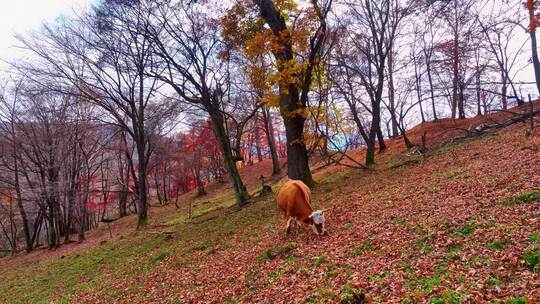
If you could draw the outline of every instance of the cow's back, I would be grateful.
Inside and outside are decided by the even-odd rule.
[[[291,216],[296,218],[300,218],[307,215],[311,214],[312,210],[311,203],[311,192],[309,188],[302,181],[294,180],[290,180],[285,183],[280,190],[277,196],[277,202],[278,208],[282,210],[287,216]]]

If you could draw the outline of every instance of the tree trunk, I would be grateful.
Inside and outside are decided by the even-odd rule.
[[[197,188],[197,192],[198,196],[202,196],[207,194],[207,193],[204,187],[204,184],[201,178],[199,170],[196,171],[199,171],[199,172],[195,173],[196,184]]]
[[[255,133],[254,143],[256,151],[258,163],[263,161],[263,158],[260,143],[260,129],[258,124],[259,120],[259,116],[257,114],[255,121],[255,129],[254,131]]]
[[[82,223],[80,226],[79,224],[78,235],[78,242],[83,242],[85,239],[84,226]],[[84,223],[84,219],[81,219],[81,222]]]
[[[124,165],[122,161],[122,153],[119,153],[118,156],[119,178],[121,181],[121,187],[118,200],[118,204],[119,216],[122,217],[127,216],[127,205],[128,193],[129,189],[127,186],[129,183],[129,167],[124,174]]]
[[[218,106],[214,106],[209,100],[204,105],[211,119],[215,136],[220,145],[221,150],[225,164],[228,170],[229,174],[235,193],[238,207],[243,207],[247,202],[249,198],[249,194],[244,184],[243,183],[232,154],[231,145],[225,130],[223,116]]]
[[[24,237],[25,241],[25,248],[26,252],[30,252],[33,249],[27,215],[23,204],[21,191],[20,186],[18,160],[17,150],[18,149],[14,148],[14,177],[16,197],[17,206],[22,220]]]
[[[59,200],[58,195],[59,177],[58,168],[55,162],[55,157],[52,151],[49,151],[49,156],[47,172],[47,181],[48,189],[46,190],[47,196],[47,203],[49,211],[49,248],[51,249],[56,248],[60,246],[60,229],[59,225],[60,215]],[[49,147],[53,146],[52,142],[49,141]]]
[[[304,128],[307,97],[311,80],[315,57],[310,57],[308,64],[302,74],[302,87],[301,91],[297,84],[285,83],[280,82],[279,86],[280,104],[280,112],[285,124],[287,143],[287,154],[288,178],[295,180],[301,180],[311,188],[315,183],[312,177],[309,167],[308,154],[303,134]],[[254,3],[259,7],[261,17],[266,21],[275,36],[279,38],[280,49],[273,52],[278,64],[278,71],[285,74],[289,73],[287,66],[291,61],[295,61],[293,49],[291,33],[287,26],[285,19],[274,5],[273,1],[267,0],[258,0]],[[321,44],[313,39],[311,47],[321,48]],[[316,52],[312,52],[309,56],[316,56]],[[326,29],[324,24],[323,38]]]
[[[505,110],[507,110],[508,106],[507,97],[507,77],[505,72],[503,72],[501,76],[502,76],[502,80],[501,95],[502,108]]]
[[[134,111],[137,115],[135,120],[133,120],[133,127],[136,132],[134,132],[136,137],[136,144],[138,159],[138,211],[138,228],[144,226],[148,223],[148,190],[147,177],[148,173],[147,166],[147,161],[150,155],[147,155],[147,146],[148,148],[147,137],[145,127],[145,122],[144,107],[145,98],[144,94],[145,90],[144,83],[144,71],[141,69],[138,76],[139,82],[139,94],[137,102],[139,107],[134,107]]]
[[[263,118],[265,127],[265,131],[267,138],[269,148],[272,160],[272,175],[278,175],[281,173],[281,169],[274,136],[274,132],[272,122],[271,113],[267,107],[262,107]]]
[[[451,118],[455,119],[457,114],[457,109],[459,101],[459,92],[458,94],[459,86],[459,43],[457,31],[455,31],[454,35],[452,51],[452,70],[453,74],[452,83],[452,93],[451,114]]]
[[[366,153],[366,166],[374,165],[375,161],[375,140],[380,132],[380,94],[382,94],[382,90],[379,90],[374,98],[376,99],[372,101],[372,120],[370,130],[368,137]],[[382,88],[382,81],[380,86]]]
[[[304,138],[304,126],[306,118],[304,116],[305,106],[302,105],[299,99],[299,93],[296,85],[288,85],[285,87],[280,84],[280,112],[284,122],[287,142],[287,161],[288,177],[293,180],[301,180],[310,187],[313,187],[315,183],[312,177],[309,167],[309,162],[308,153]]]
[[[421,78],[418,71],[418,66],[417,62],[416,57],[417,56],[413,55],[413,62],[414,66],[415,78],[417,97],[418,102],[421,118],[421,122],[425,124],[425,118],[422,105],[421,82]]]
[[[391,49],[388,54],[388,70],[389,76],[388,83],[389,105],[389,109],[391,116],[391,131],[392,137],[397,137],[399,134],[398,127],[398,123],[396,118],[395,99],[395,92],[393,76],[393,52]]]
[[[155,171],[153,175],[154,179],[155,189],[157,198],[160,205],[163,205],[163,198],[162,198],[160,182],[158,177],[159,171],[158,173],[158,168],[155,168]]]
[[[304,138],[304,129],[305,119],[302,113],[297,113],[300,111],[305,111],[305,107],[300,104],[298,92],[294,85],[290,85],[288,89],[280,88],[280,106],[281,114],[283,118],[285,126],[287,142],[287,160],[288,178],[295,180],[301,180],[310,187],[313,187],[315,183],[310,172],[308,153]],[[287,90],[289,93],[285,95],[284,90]],[[294,115],[290,113],[296,113]]]
[[[436,122],[438,120],[435,103],[434,90],[431,72],[431,65],[428,58],[427,60],[426,58],[426,65],[428,80],[430,88],[430,93],[433,117]]]
[[[482,116],[481,105],[481,91],[480,76],[480,72],[478,68],[477,67],[476,80],[476,88],[477,106],[477,116]]]
[[[465,119],[465,106],[464,102],[465,102],[464,94],[464,90],[463,83],[462,85],[460,80],[459,90],[458,107],[458,115],[459,119]]]
[[[297,117],[284,119],[287,141],[287,156],[288,178],[295,180],[301,180],[311,188],[314,184],[309,167],[309,163],[307,149],[305,144],[303,135],[304,125],[304,118],[296,116]]]
[[[147,177],[146,158],[146,145],[142,142],[137,143],[138,165],[138,180],[137,178],[138,186],[138,206],[137,210],[138,214],[138,228],[146,225],[148,221],[147,204],[147,186],[146,175]]]
[[[72,214],[72,209],[75,204],[74,195],[72,189],[69,189],[67,195],[67,202],[66,211],[65,229],[64,240],[64,244],[68,244],[70,241],[71,222]]]
[[[379,152],[381,152],[385,151],[387,147],[386,146],[384,139],[384,136],[382,130],[380,126],[380,121],[379,123],[377,133],[377,139],[379,146]]]
[[[366,166],[369,166],[374,164],[375,162],[375,152],[374,154],[375,149],[375,145],[374,140],[368,140],[366,144],[367,145],[365,162]]]
[[[50,201],[48,203],[48,218],[47,216],[48,222],[47,230],[48,234],[48,245],[49,249],[53,249],[59,247],[59,236],[57,232],[57,216],[56,209],[54,205],[55,204]]]
[[[537,45],[536,32],[536,24],[532,21],[536,19],[534,9],[529,9],[529,16],[531,25],[529,29],[529,32],[531,40],[531,47],[532,59],[535,75],[535,79],[538,92],[540,95],[540,63],[538,55]],[[518,106],[524,103],[518,99],[518,100]]]

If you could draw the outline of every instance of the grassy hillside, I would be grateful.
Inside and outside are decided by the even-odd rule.
[[[276,211],[273,196],[262,198],[242,210],[236,211],[230,185],[213,185],[208,197],[195,198],[195,219],[188,220],[184,209],[177,210],[172,206],[155,209],[152,214],[153,224],[145,230],[132,232],[124,228],[135,219],[115,224],[116,237],[110,240],[104,232],[88,245],[56,253],[44,252],[0,260],[0,303],[7,303],[294,303],[346,303],[354,293],[365,292],[373,303],[536,303],[540,298],[540,132],[528,136],[523,125],[513,126],[494,134],[436,148],[451,132],[436,132],[435,126],[455,125],[454,120],[430,123],[410,132],[414,142],[427,130],[432,148],[426,157],[406,156],[400,139],[389,141],[389,151],[381,155],[375,168],[366,171],[330,166],[317,170],[314,175],[318,183],[314,191],[314,204],[321,208],[332,207],[327,216],[329,236],[318,237],[305,227],[297,237],[285,237],[284,231],[285,220]],[[259,164],[260,168],[250,168],[248,186],[254,193],[257,189],[256,176],[268,169],[268,164]],[[281,184],[278,180],[273,188],[276,192]]]

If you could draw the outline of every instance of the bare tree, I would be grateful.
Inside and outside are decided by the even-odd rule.
[[[137,155],[137,187],[139,227],[147,222],[148,191],[147,186],[147,165],[152,152],[152,147],[147,126],[148,121],[147,112],[157,89],[158,83],[156,79],[147,76],[146,71],[151,67],[156,68],[153,52],[154,48],[150,39],[143,33],[139,31],[139,19],[144,18],[139,14],[150,14],[141,10],[132,9],[139,4],[128,3],[117,5],[106,1],[91,14],[81,16],[73,20],[67,20],[55,27],[46,24],[43,32],[30,38],[19,36],[20,40],[26,48],[43,60],[39,63],[46,63],[45,68],[36,65],[18,66],[21,70],[33,74],[34,80],[46,86],[50,84],[51,78],[58,82],[54,88],[77,96],[100,107],[108,113],[116,125],[121,126],[135,143]]]
[[[366,165],[372,165],[375,160],[375,144],[377,139],[379,144],[379,150],[384,150],[385,146],[381,128],[381,107],[387,74],[388,57],[393,47],[400,22],[413,10],[412,6],[402,6],[400,1],[389,0],[381,1],[364,0],[360,2],[347,4],[349,18],[344,21],[344,30],[346,34],[342,39],[342,45],[337,49],[336,63],[343,71],[338,73],[345,75],[349,82],[347,90],[350,94],[356,89],[352,87],[350,82],[353,78],[363,89],[369,101],[369,105],[364,103],[364,107],[370,114],[370,127],[365,129],[357,113],[356,104],[351,98],[348,103],[352,114],[367,145],[366,158]]]
[[[209,116],[212,123],[215,136],[220,145],[223,158],[234,188],[238,206],[243,206],[247,202],[249,195],[236,166],[231,143],[226,128],[226,118],[223,110],[227,92],[227,74],[223,68],[223,63],[219,55],[223,46],[220,36],[220,29],[215,22],[204,13],[205,8],[204,4],[189,4],[182,1],[166,1],[157,8],[148,10],[153,12],[152,16],[146,20],[145,28],[146,34],[155,45],[155,54],[164,64],[164,70],[154,69],[149,75],[169,85],[183,100],[196,106]]]

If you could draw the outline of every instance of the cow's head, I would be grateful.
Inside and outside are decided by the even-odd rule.
[[[312,228],[316,234],[321,235],[325,234],[325,218],[323,212],[324,211],[318,210],[314,211],[313,211],[309,217],[312,221]]]

